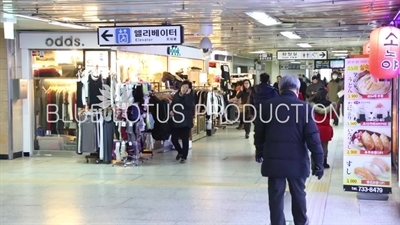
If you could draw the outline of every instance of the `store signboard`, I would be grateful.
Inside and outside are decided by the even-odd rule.
[[[280,65],[280,70],[299,70],[301,69],[301,65],[299,64],[288,64],[286,65]]]
[[[259,60],[264,61],[272,61],[273,59],[273,54],[271,53],[263,53],[258,55]]]
[[[169,56],[182,58],[186,58],[203,60],[204,56],[204,55],[201,49],[183,45],[177,46],[171,45],[173,46],[121,46],[116,48],[120,51],[122,51],[140,53],[145,54],[149,54],[165,56]]]
[[[392,118],[391,111],[392,104],[391,93],[392,85],[391,80],[377,80],[372,77],[368,69],[368,58],[352,58],[346,60],[345,66],[344,125],[344,157],[343,182],[345,191],[382,194],[391,193],[391,169],[392,135],[391,128]]]
[[[36,49],[45,50],[49,49],[53,50],[58,49],[56,50],[87,49],[96,49],[100,48],[97,43],[92,40],[96,40],[96,32],[20,32],[19,35],[19,45],[21,49]]]
[[[326,51],[277,51],[277,59],[280,60],[310,60],[327,59],[328,57],[328,52]]]
[[[158,26],[136,26],[114,27],[99,27],[97,31],[98,46],[137,46],[160,45],[181,45],[184,41],[184,31],[182,25],[160,25]]]

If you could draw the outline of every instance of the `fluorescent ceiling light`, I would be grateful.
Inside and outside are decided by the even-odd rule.
[[[52,21],[48,22],[49,24],[57,26],[61,26],[66,27],[78,29],[90,29],[90,27],[83,26],[75,24],[67,23],[60,22],[56,21]]]
[[[247,15],[255,20],[260,23],[266,26],[271,26],[281,24],[282,22],[277,19],[274,18],[268,15],[263,12],[248,12]]]
[[[296,64],[300,64],[301,62],[296,61],[292,61],[289,63]]]
[[[263,54],[267,52],[264,51],[256,51],[252,52],[248,52],[251,54]]]
[[[311,48],[312,46],[310,44],[306,43],[298,43],[297,45],[303,48]]]
[[[23,15],[13,14],[16,18],[17,17],[27,19],[39,21],[44,22],[49,22],[50,20],[37,17]]]
[[[334,56],[348,56],[348,54],[343,53],[341,54],[334,54]]]
[[[334,50],[330,52],[334,53],[346,53],[349,51],[347,50]]]
[[[281,35],[286,37],[290,39],[301,39],[301,37],[295,33],[293,32],[280,32]]]

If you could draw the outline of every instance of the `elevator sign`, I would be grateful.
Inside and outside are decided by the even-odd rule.
[[[161,25],[159,26],[151,26],[109,27],[99,27],[97,31],[97,35],[98,41],[99,46],[135,46],[158,45],[181,45],[184,41],[184,33],[183,26],[179,25]]]

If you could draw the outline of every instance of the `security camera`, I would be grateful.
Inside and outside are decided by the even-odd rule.
[[[210,49],[206,48],[202,48],[203,53],[208,53]]]
[[[200,46],[198,46],[202,49],[203,53],[208,53],[211,48],[212,48],[212,44],[209,38],[207,37],[203,37],[203,38],[200,43]]]

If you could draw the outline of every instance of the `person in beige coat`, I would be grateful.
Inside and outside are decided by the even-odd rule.
[[[338,94],[341,90],[342,89],[340,83],[339,75],[338,72],[333,72],[331,75],[331,79],[327,86],[328,90],[328,100],[333,103],[337,104],[339,100],[339,98]],[[339,116],[341,111],[336,109],[337,115],[335,118],[334,116],[334,125],[337,126],[339,122],[338,116]]]

